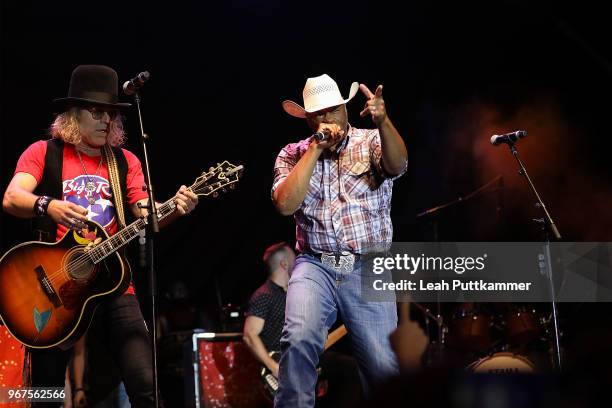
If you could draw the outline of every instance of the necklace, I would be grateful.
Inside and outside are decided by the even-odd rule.
[[[76,150],[82,167],[88,181],[87,181],[85,186],[86,196],[89,203],[91,205],[95,204],[96,200],[93,196],[93,192],[94,192],[96,188],[95,184],[86,169],[79,150]],[[101,155],[99,163],[94,176],[96,176],[101,167],[103,160],[103,155]]]

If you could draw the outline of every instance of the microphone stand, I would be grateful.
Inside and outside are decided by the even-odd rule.
[[[155,408],[159,407],[157,352],[156,308],[156,276],[154,268],[154,237],[159,231],[158,219],[153,185],[151,180],[151,176],[147,146],[147,141],[149,137],[144,131],[142,116],[140,106],[140,97],[138,91],[134,91],[134,99],[136,104],[139,121],[141,137],[140,138],[144,156],[144,170],[145,183],[149,198],[148,206],[139,205],[139,208],[145,208],[148,210],[146,239],[149,247],[149,266],[148,270],[149,288],[149,293],[151,301],[150,307],[151,315],[152,359],[153,365],[154,404]]]
[[[510,141],[508,145],[513,156],[516,160],[519,166],[519,174],[526,179],[530,188],[537,200],[536,206],[543,210],[544,218],[533,220],[542,224],[542,230],[544,234],[544,260],[546,263],[546,269],[549,279],[551,299],[551,305],[553,317],[554,335],[554,344],[557,368],[559,372],[562,370],[562,363],[560,345],[560,333],[558,323],[558,317],[552,270],[552,260],[550,252],[550,235],[551,231],[555,240],[560,240],[561,236],[555,224],[529,176],[525,166],[519,156],[518,151],[514,142]]]

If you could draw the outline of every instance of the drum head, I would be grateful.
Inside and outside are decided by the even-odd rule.
[[[524,356],[506,352],[501,352],[479,360],[467,367],[468,371],[476,373],[510,374],[523,373],[535,373],[535,368],[532,362]]]

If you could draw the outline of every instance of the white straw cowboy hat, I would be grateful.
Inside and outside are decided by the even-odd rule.
[[[282,105],[285,111],[290,115],[299,118],[305,118],[307,113],[311,113],[334,106],[345,104],[353,98],[357,92],[359,88],[358,82],[353,82],[350,89],[348,99],[343,99],[336,82],[326,74],[316,77],[307,79],[303,92],[304,107],[292,101],[288,100],[283,101]]]

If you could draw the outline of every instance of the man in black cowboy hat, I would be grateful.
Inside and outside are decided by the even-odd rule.
[[[59,112],[50,128],[52,139],[35,142],[24,151],[17,164],[14,175],[4,194],[3,209],[14,216],[34,219],[39,239],[50,241],[58,240],[71,230],[80,230],[87,219],[92,220],[103,226],[109,235],[116,233],[123,222],[123,214],[144,215],[138,204],[147,204],[147,196],[140,162],[134,154],[120,147],[125,139],[120,111],[131,104],[118,102],[118,86],[117,73],[111,68],[99,65],[81,65],[74,70],[71,77],[68,97],[54,100]],[[132,284],[123,295],[104,302],[97,310],[91,330],[104,339],[120,371],[133,407],[153,406],[152,361],[149,337]],[[63,387],[67,354],[55,349],[44,351],[34,351],[32,355],[32,386]],[[175,196],[176,212],[163,222],[191,212],[198,201],[197,196],[182,186]],[[118,172],[118,183],[112,183],[110,172]],[[108,160],[108,150],[114,152],[115,160]],[[118,185],[121,193],[112,189],[112,184]],[[117,162],[115,166],[109,165],[109,161]]]

